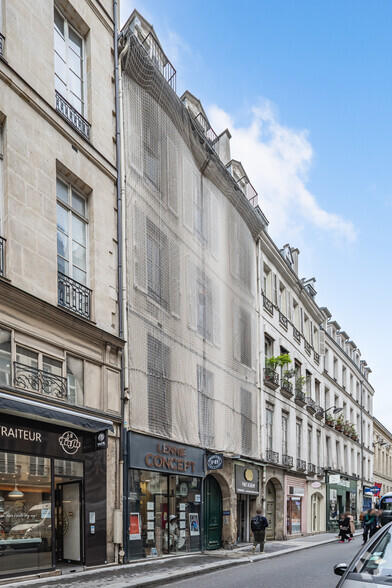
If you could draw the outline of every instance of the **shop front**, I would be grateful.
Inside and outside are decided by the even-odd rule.
[[[251,467],[235,464],[235,489],[237,497],[237,542],[241,543],[250,541],[250,522],[251,516],[255,515],[256,507],[256,499],[259,495],[259,470]]]
[[[291,476],[286,476],[285,482],[286,504],[286,532],[288,536],[299,534],[306,532],[306,524],[307,520],[306,513],[307,503],[306,480],[302,478]]]
[[[202,492],[202,483],[205,473],[205,452],[198,448],[131,432],[128,432],[129,480],[129,495],[127,519],[129,558],[152,557],[172,553],[183,553],[201,550]]]
[[[326,480],[327,484],[327,530],[336,530],[338,526],[339,515],[345,512],[350,512],[356,520],[357,516],[357,479],[349,476],[341,474],[337,474],[332,472],[328,472]]]
[[[106,563],[106,459],[107,429],[112,427],[111,421],[87,420],[84,415],[70,414],[74,426],[25,418],[0,412],[0,577],[49,570],[64,562],[83,564],[90,566]],[[92,425],[101,431],[81,430],[75,425],[88,426]]]

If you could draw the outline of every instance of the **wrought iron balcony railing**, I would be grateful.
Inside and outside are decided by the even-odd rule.
[[[305,398],[307,410],[313,414],[314,414],[316,410],[316,406],[315,402],[310,396],[306,396]]]
[[[296,469],[299,471],[306,471],[306,461],[305,461],[301,459],[297,458],[296,463]]]
[[[204,116],[202,112],[201,112],[195,117],[194,121],[195,120],[202,131],[204,135],[211,145],[213,145],[217,139],[217,135],[210,125],[206,118]]]
[[[279,463],[279,453],[268,449],[267,451],[266,449],[266,461],[274,463]]]
[[[0,56],[3,56],[4,52],[5,39],[4,35],[0,33]]]
[[[5,246],[6,240],[2,237],[0,237],[0,276],[4,276],[5,274]]]
[[[279,322],[287,331],[288,327],[288,321],[287,317],[285,317],[279,310]]]
[[[282,457],[282,464],[286,467],[293,467],[293,457],[289,455],[285,454],[283,454]]]
[[[90,140],[90,132],[91,126],[88,122],[58,91],[55,91],[56,105],[56,109],[59,113],[64,118],[82,135],[88,140]]]
[[[324,415],[324,411],[322,407],[319,405],[315,404],[315,417],[320,420],[322,419]]]
[[[305,396],[304,392],[300,390],[296,390],[295,393],[295,402],[300,405],[304,406],[306,403]]]
[[[293,326],[293,336],[295,340],[299,343],[301,342],[301,336],[300,332],[297,328]]]
[[[310,344],[305,340],[304,341],[304,345],[306,353],[310,356],[311,354],[312,348]]]
[[[314,353],[314,360],[317,365],[321,364],[320,363],[320,356],[315,350]]]
[[[19,388],[31,390],[52,396],[57,398],[66,399],[67,397],[67,379],[63,377],[41,370],[28,366],[18,362],[14,362],[14,385]]]
[[[60,272],[58,272],[58,304],[63,307],[68,309],[85,318],[90,319],[91,307],[91,290],[85,286],[77,282],[71,278]]]
[[[263,293],[263,306],[272,316],[273,314],[273,304]]]
[[[281,391],[291,396],[293,393],[293,383],[287,380],[283,379],[281,381]]]
[[[307,465],[307,469],[308,473],[316,474],[316,468],[315,464],[309,463]]]
[[[266,367],[268,368],[264,368],[264,383],[270,387],[274,389],[276,389],[279,385],[279,374],[271,368]]]
[[[142,40],[141,44],[155,66],[160,72],[173,90],[176,91],[176,70],[166,55],[160,47],[151,32]]]

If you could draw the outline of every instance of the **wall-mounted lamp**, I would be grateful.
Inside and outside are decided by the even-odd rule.
[[[383,440],[382,438],[378,438],[378,440],[374,442],[373,441],[373,446],[377,445],[378,443],[382,448],[382,446],[386,446],[389,445],[387,441]]]
[[[327,409],[323,410],[323,413],[328,413],[332,408],[333,410],[333,414],[337,414],[343,411],[343,407],[336,407],[335,405]]]

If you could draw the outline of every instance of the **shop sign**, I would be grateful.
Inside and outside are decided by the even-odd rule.
[[[151,470],[164,473],[177,474],[184,474],[197,477],[204,477],[204,470],[205,452],[198,448],[169,441],[163,441],[159,439],[136,433],[129,432],[128,443],[129,467],[145,470]]]
[[[130,513],[129,528],[129,538],[130,540],[134,540],[141,539],[140,521],[140,517],[139,513]]]
[[[331,474],[329,477],[329,483],[332,484],[340,484],[340,475],[338,474]]]
[[[319,488],[321,487],[321,483],[317,481],[315,481],[311,483],[311,487],[314,488]]]
[[[259,495],[259,478],[258,471],[259,470],[239,465],[235,465],[235,477],[236,493],[242,494]]]
[[[207,469],[209,470],[213,470],[222,469],[223,467],[223,454],[210,454],[207,458]]]

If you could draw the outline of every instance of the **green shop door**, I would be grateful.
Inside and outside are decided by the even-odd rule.
[[[205,480],[205,490],[204,494],[205,500],[205,518],[204,522],[205,536],[205,549],[209,550],[218,549],[221,547],[222,530],[222,493],[218,482],[213,476],[208,475]]]

